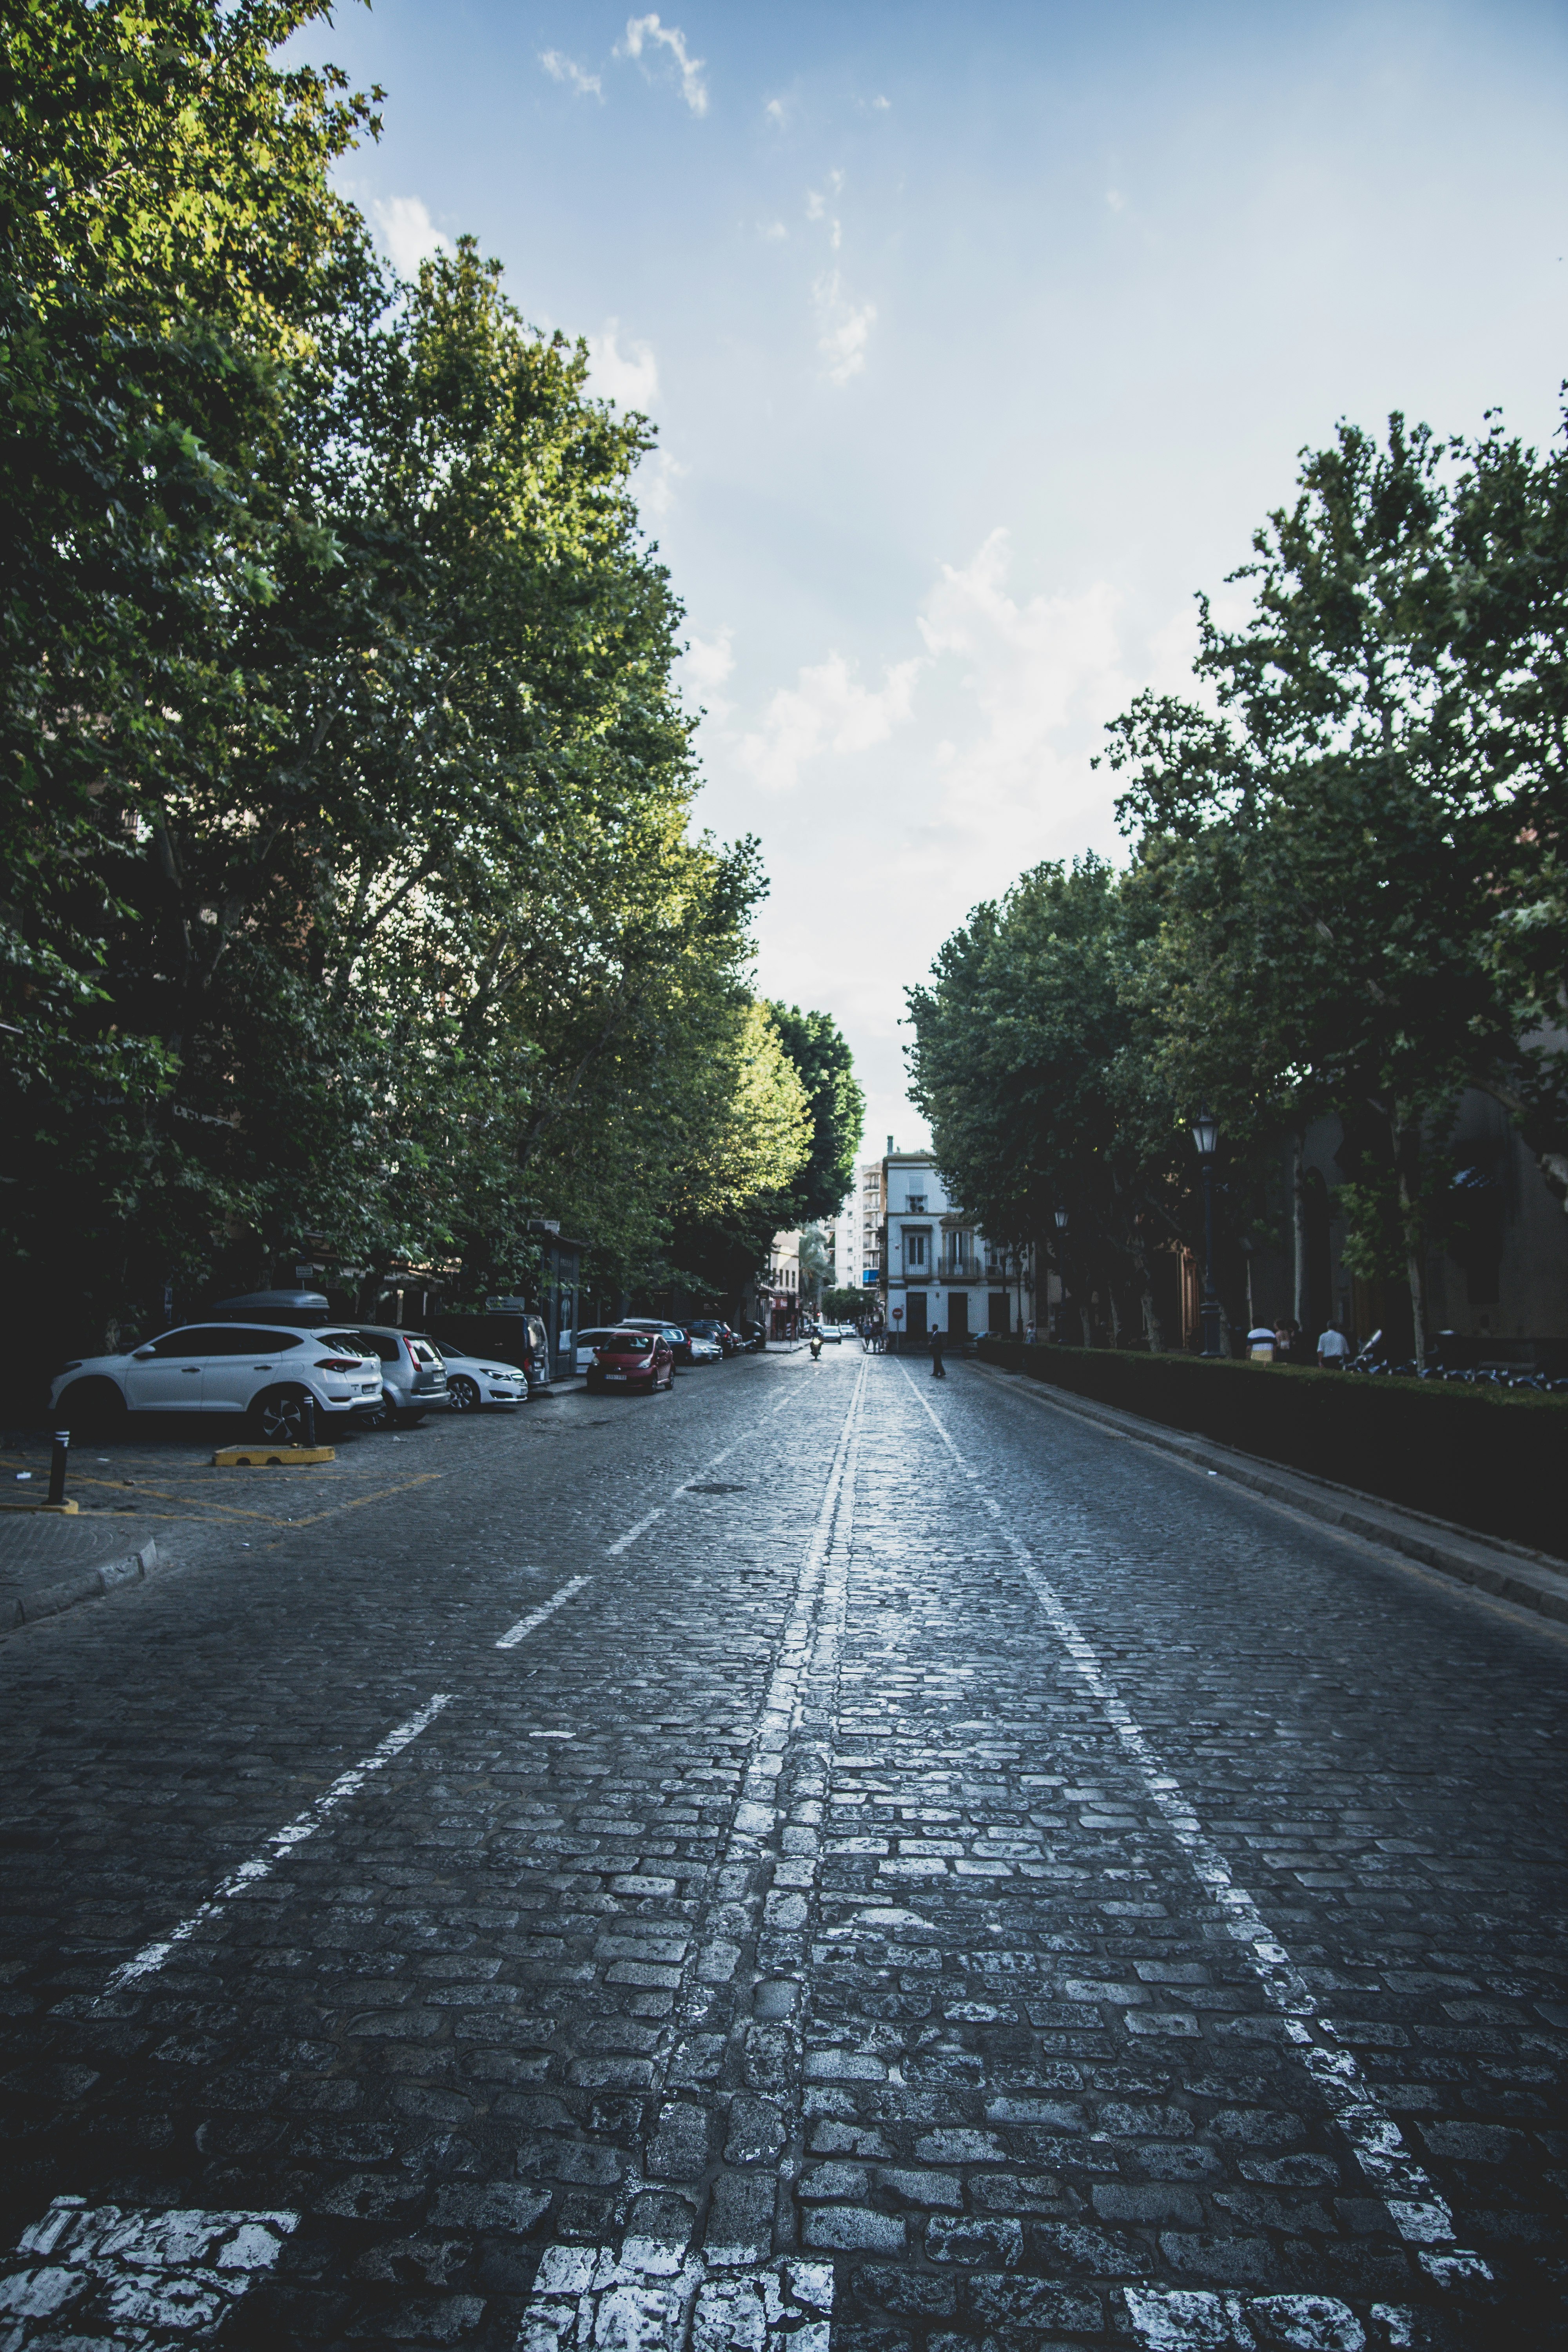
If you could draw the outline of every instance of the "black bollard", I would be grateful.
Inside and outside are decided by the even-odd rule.
[[[315,1401],[312,1394],[307,1391],[301,1402],[300,1415],[300,1444],[306,1448],[315,1448],[317,1442],[315,1414]]]
[[[47,1498],[48,1505],[57,1506],[64,1503],[70,1432],[67,1429],[55,1431],[53,1437]]]

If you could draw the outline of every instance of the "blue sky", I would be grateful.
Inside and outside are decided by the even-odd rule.
[[[387,89],[384,141],[352,156],[341,176],[401,264],[468,230],[505,263],[510,292],[533,321],[591,339],[598,389],[648,411],[661,442],[643,478],[644,509],[689,614],[686,688],[704,709],[701,821],[720,835],[759,834],[773,887],[760,925],[762,989],[834,1012],[848,1034],[870,1098],[867,1149],[926,1139],[903,1095],[903,991],[971,907],[1038,858],[1117,848],[1109,781],[1089,766],[1103,724],[1144,684],[1180,687],[1190,654],[1192,596],[1245,559],[1250,529],[1290,491],[1298,451],[1348,415],[1374,427],[1395,406],[1444,430],[1473,430],[1491,405],[1537,440],[1555,429],[1568,341],[1568,8],[1539,6],[995,5],[685,5],[651,14],[541,0],[382,0],[310,35],[310,49]]]

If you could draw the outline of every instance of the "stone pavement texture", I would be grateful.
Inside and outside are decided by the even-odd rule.
[[[1531,2347],[1564,2340],[1563,1714],[1568,1635],[986,1382],[837,1349],[689,1373],[668,1399],[560,1399],[506,1422],[435,1423],[399,1448],[395,1492],[365,1469],[341,1507],[258,1509],[176,1571],[17,1633],[5,1646],[4,2141],[0,2352],[447,2345],[571,2352],[1048,2352],[1051,2347]]]

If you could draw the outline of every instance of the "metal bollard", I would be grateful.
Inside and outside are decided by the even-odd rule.
[[[53,1437],[47,1498],[48,1505],[57,1506],[64,1503],[70,1432],[67,1429],[55,1431]]]
[[[300,1443],[303,1447],[314,1449],[317,1444],[315,1412],[315,1400],[308,1390],[301,1402],[300,1422]]]

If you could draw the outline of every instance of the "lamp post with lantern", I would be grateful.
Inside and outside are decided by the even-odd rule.
[[[1202,1102],[1191,1130],[1203,1171],[1205,1244],[1205,1288],[1201,1307],[1203,1333],[1202,1355],[1205,1358],[1220,1358],[1222,1351],[1220,1341],[1221,1308],[1215,1284],[1215,1230],[1214,1174],[1219,1125]]]

